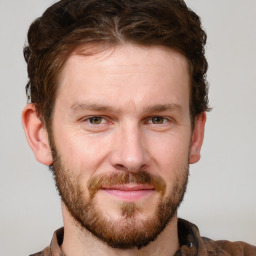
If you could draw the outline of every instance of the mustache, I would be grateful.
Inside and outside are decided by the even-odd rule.
[[[96,175],[90,178],[88,182],[88,189],[90,194],[90,198],[93,198],[99,189],[103,188],[102,187],[118,185],[131,184],[147,184],[152,186],[156,191],[161,193],[163,195],[165,192],[166,188],[166,184],[164,180],[158,175],[149,174],[148,172],[142,170],[134,173],[124,172],[126,171],[114,173],[107,175],[102,174]]]

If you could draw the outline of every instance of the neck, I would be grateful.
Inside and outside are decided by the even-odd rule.
[[[62,204],[62,210],[64,225],[64,237],[61,249],[66,256],[83,256],[87,255],[94,256],[143,256],[161,256],[174,255],[179,247],[178,235],[177,226],[177,215],[172,219],[166,227],[164,231],[158,236],[156,240],[150,243],[146,246],[139,249],[135,247],[134,248],[126,249],[113,248],[108,245],[97,238],[85,229],[80,227],[69,213],[64,204]]]

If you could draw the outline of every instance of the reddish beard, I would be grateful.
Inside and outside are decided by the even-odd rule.
[[[124,172],[113,173],[113,174],[107,176],[105,175],[99,175],[91,177],[88,182],[88,188],[90,195],[90,201],[94,198],[96,194],[101,188],[127,184],[143,184],[152,185],[153,189],[158,192],[163,196],[166,189],[166,185],[163,179],[159,176],[151,175],[144,171],[139,171],[134,173]],[[128,217],[132,217],[135,213],[137,209],[135,203],[129,202],[122,202],[121,209],[122,215]]]
[[[159,176],[150,174],[144,171],[140,171],[132,173],[122,171],[109,175],[99,175],[91,177],[86,185],[91,196],[86,201],[84,198],[84,193],[79,182],[79,178],[72,175],[72,170],[67,169],[62,163],[60,158],[55,151],[53,155],[54,157],[54,163],[52,167],[56,183],[56,186],[63,201],[70,214],[81,228],[85,228],[98,238],[113,248],[129,248],[136,247],[140,248],[155,240],[157,237],[165,228],[175,215],[178,207],[183,199],[186,188],[188,177],[188,166],[180,171],[181,175],[175,179],[174,185],[170,194],[164,197],[166,190],[166,182]],[[118,221],[113,220],[110,216],[106,216],[98,208],[95,198],[95,196],[102,186],[107,186],[125,184],[129,183],[142,184],[150,184],[159,193],[160,199],[157,207],[153,216],[142,220],[136,218],[138,209],[135,202],[126,202],[122,203],[121,208],[122,218]]]

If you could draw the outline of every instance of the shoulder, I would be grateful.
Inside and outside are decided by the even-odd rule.
[[[31,256],[51,256],[50,249],[48,246],[47,248],[46,248],[42,251],[34,254],[28,255]]]
[[[202,238],[207,249],[207,251],[209,255],[213,255],[242,256],[255,256],[256,254],[256,247],[252,245],[248,244],[244,242],[232,242],[224,240],[214,241],[208,238],[202,237],[204,238]]]

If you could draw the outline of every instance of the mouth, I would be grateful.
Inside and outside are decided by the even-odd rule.
[[[110,195],[111,196],[115,197],[120,200],[130,202],[137,201],[143,199],[156,191],[152,185],[144,184],[124,184],[122,185],[114,185],[107,187],[102,187],[101,190],[102,191]]]

